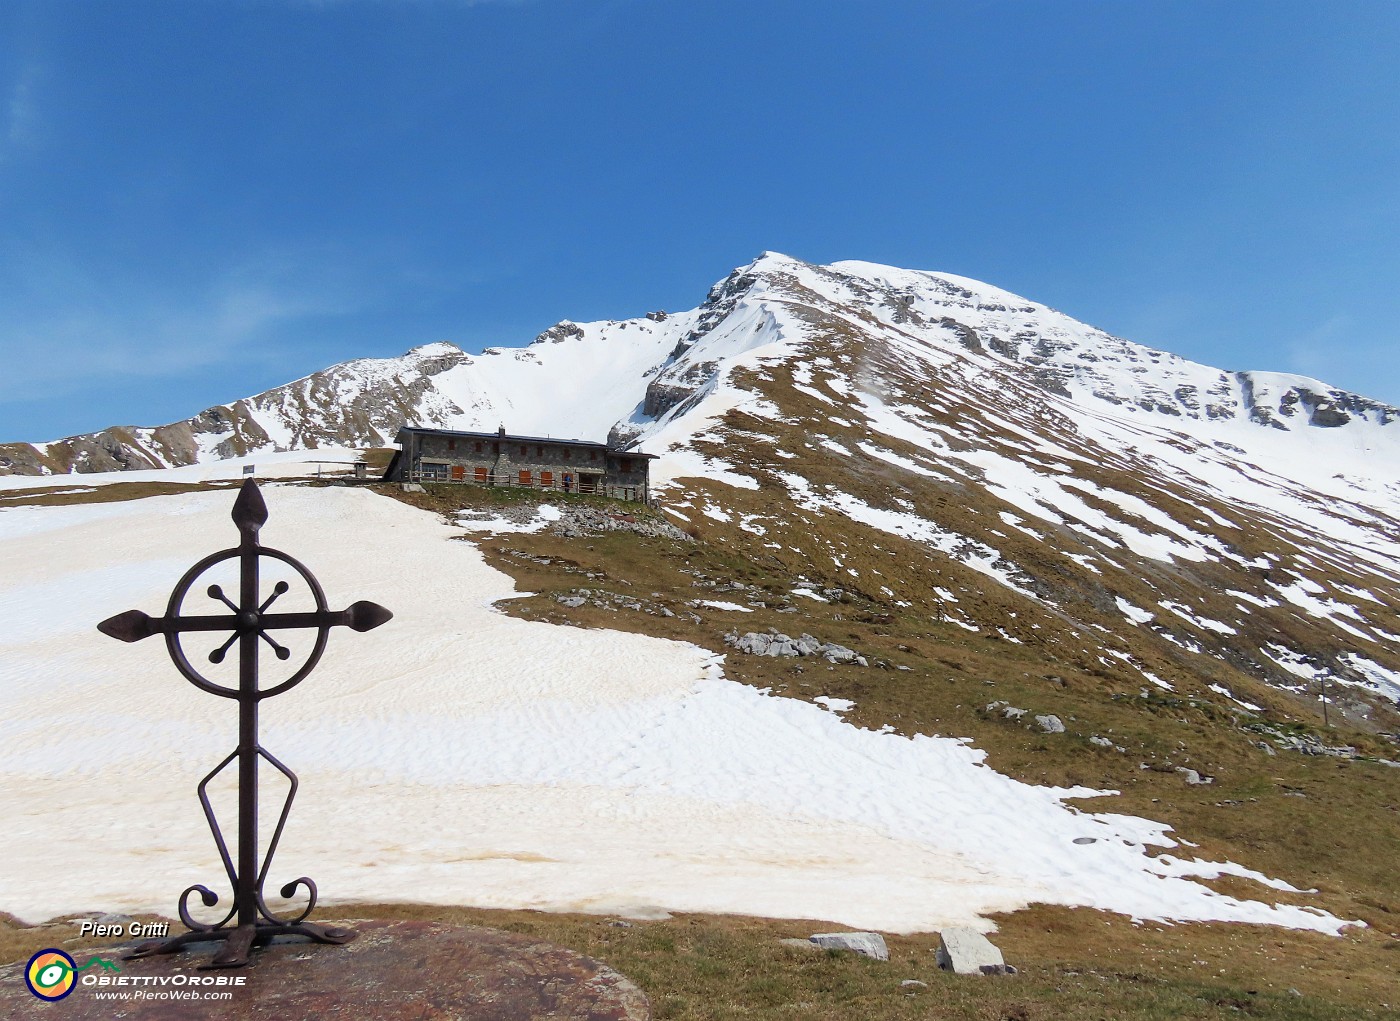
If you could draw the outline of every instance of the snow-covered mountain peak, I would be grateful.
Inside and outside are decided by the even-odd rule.
[[[1363,447],[1390,446],[1397,409],[1300,376],[1260,372],[1226,372],[1118,338],[1009,291],[970,278],[853,260],[822,266],[769,250],[716,283],[696,309],[589,323],[560,320],[522,348],[494,347],[472,356],[446,340],[420,345],[397,358],[354,360],[275,389],[158,429],[124,429],[27,448],[19,443],[4,449],[0,467],[31,472],[145,467],[304,445],[389,442],[401,421],[468,429],[506,425],[510,430],[646,443],[663,428],[673,445],[678,423],[763,350],[762,361],[812,362],[815,341],[839,339],[859,355],[844,385],[860,390],[877,381],[871,365],[894,358],[915,381],[931,382],[928,365],[942,366],[966,393],[981,392],[984,405],[1009,388],[1073,419],[1095,419],[1215,434],[1214,427],[1240,423],[1286,433],[1314,427],[1360,436]]]
[[[461,356],[465,353],[459,346],[447,341],[437,341],[416,346],[406,351],[402,358],[416,362],[422,362],[447,357]]]
[[[1144,412],[1167,423],[1170,419],[1241,420],[1283,431],[1309,426],[1386,425],[1400,416],[1400,410],[1308,377],[1279,372],[1225,371],[1110,335],[1051,308],[995,286],[953,274],[905,269],[860,261],[844,261],[821,267],[775,253],[767,253],[717,286],[732,299],[741,286],[749,296],[801,301],[870,320],[994,369],[1015,368],[1018,376],[1049,392],[1106,412],[1109,406],[1131,416]]]

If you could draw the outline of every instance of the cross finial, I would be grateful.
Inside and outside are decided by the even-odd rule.
[[[254,479],[250,477],[243,482],[240,493],[233,506],[232,519],[241,532],[256,534],[269,517],[267,506]]]

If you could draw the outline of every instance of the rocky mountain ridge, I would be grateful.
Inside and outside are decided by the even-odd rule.
[[[0,474],[62,474],[170,467],[273,450],[385,445],[403,422],[461,428],[488,428],[508,418],[513,431],[564,432],[578,416],[558,407],[559,380],[526,380],[512,368],[535,365],[543,376],[565,375],[547,350],[553,346],[584,347],[617,370],[622,387],[610,385],[600,407],[607,426],[594,414],[584,416],[592,434],[578,437],[628,444],[714,381],[722,361],[751,346],[734,333],[736,309],[762,307],[763,300],[804,301],[816,308],[839,307],[868,327],[938,337],[973,355],[1017,367],[1019,378],[1060,397],[1188,420],[1247,420],[1287,432],[1301,425],[1332,429],[1359,422],[1387,425],[1400,415],[1396,408],[1305,377],[1279,373],[1219,371],[1094,330],[1032,301],[965,278],[850,262],[821,267],[767,253],[716,284],[699,307],[687,312],[585,324],[563,321],[544,331],[525,349],[492,348],[475,357],[444,341],[421,346],[396,358],[351,360],[257,395],[206,409],[188,419],[155,427],[119,426],[46,443],[0,443]],[[762,334],[765,325],[742,317],[744,330]]]

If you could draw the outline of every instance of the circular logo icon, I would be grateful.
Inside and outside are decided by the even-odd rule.
[[[45,1001],[56,1001],[68,996],[74,989],[76,965],[72,957],[59,949],[46,949],[38,952],[29,960],[25,973],[26,986],[33,995]]]

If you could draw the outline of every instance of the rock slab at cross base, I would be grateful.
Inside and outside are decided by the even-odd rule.
[[[218,948],[216,944],[197,944],[181,953],[129,961],[119,959],[135,942],[69,951],[79,966],[98,955],[117,961],[120,973],[94,972],[119,976],[247,976],[246,985],[232,989],[232,1000],[148,999],[97,999],[94,987],[78,985],[64,1000],[46,1004],[32,997],[23,982],[24,962],[0,967],[0,1019],[108,1019],[119,1016],[129,1021],[255,1021],[299,1018],[470,1021],[521,1021],[548,1018],[554,1021],[651,1021],[648,998],[632,982],[603,963],[550,943],[492,929],[417,921],[356,921],[348,922],[360,936],[344,946],[321,946],[296,938],[281,938],[254,953],[247,968],[200,970]],[[165,986],[187,993],[206,987]]]

